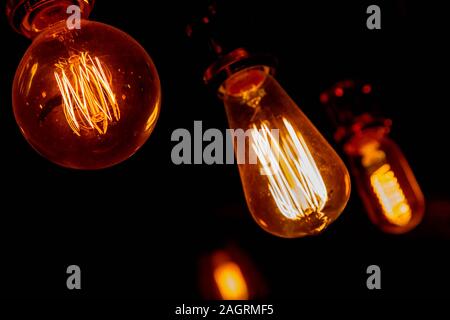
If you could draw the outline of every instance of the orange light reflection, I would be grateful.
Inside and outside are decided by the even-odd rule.
[[[237,264],[231,261],[226,261],[228,262],[223,262],[215,268],[214,273],[214,279],[223,300],[247,300],[249,296],[247,284],[241,270]]]

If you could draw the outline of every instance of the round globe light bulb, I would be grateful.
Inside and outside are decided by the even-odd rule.
[[[65,19],[44,27],[37,33],[32,33],[37,27],[26,28],[22,33],[34,39],[19,65],[15,77],[13,87],[13,103],[14,115],[23,135],[33,148],[50,161],[65,167],[77,169],[99,169],[112,166],[125,160],[135,153],[147,140],[154,128],[160,112],[161,91],[159,77],[151,58],[137,42],[124,32],[105,24],[82,19],[78,28],[70,29]],[[33,19],[43,25],[52,11],[41,7]],[[41,1],[52,7],[55,1]]]

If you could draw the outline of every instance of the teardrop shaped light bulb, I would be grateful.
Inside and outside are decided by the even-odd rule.
[[[263,229],[277,236],[290,238],[316,234],[322,231],[338,217],[346,206],[350,192],[350,181],[348,171],[340,158],[319,132],[287,94],[280,85],[269,73],[269,68],[262,66],[255,66],[242,69],[230,75],[223,83],[219,90],[224,102],[230,128],[235,130],[248,133],[249,147],[249,158],[253,156],[256,161],[241,159],[242,155],[235,145],[235,152],[246,200],[252,216]]]
[[[13,108],[16,120],[24,136],[31,146],[47,159],[61,166],[78,169],[99,169],[114,165],[125,160],[135,153],[146,141],[155,127],[160,110],[161,90],[158,74],[152,60],[143,48],[127,34],[113,27],[100,23],[81,19],[79,28],[69,29],[66,20],[68,16],[66,12],[67,6],[75,1],[56,1],[40,0],[31,2],[10,0],[8,13],[12,24],[19,32],[33,39],[17,70],[13,86]],[[90,11],[92,1],[77,1],[85,10]]]

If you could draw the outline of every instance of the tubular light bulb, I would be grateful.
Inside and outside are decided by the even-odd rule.
[[[349,156],[352,171],[354,174],[358,189],[372,222],[385,232],[398,234],[408,232],[419,224],[423,218],[425,207],[424,197],[410,167],[398,146],[378,130],[374,129],[369,129],[349,141],[345,146],[346,152]]]
[[[34,38],[32,44],[25,54],[17,70],[13,87],[13,107],[16,120],[26,140],[42,155],[51,161],[62,166],[77,169],[100,169],[120,163],[132,155],[145,143],[155,126],[160,110],[161,89],[157,71],[150,57],[140,45],[128,35],[119,30],[107,25],[86,20],[81,21],[80,29],[69,30],[66,21],[68,16],[65,11],[70,1],[54,1],[42,0],[31,6],[24,20],[28,19],[32,28],[25,28],[23,23],[19,31],[28,36]],[[18,15],[27,1],[10,1],[13,10],[8,11],[10,15]],[[90,1],[82,0],[84,6]]]
[[[273,77],[269,73],[269,68],[262,66],[255,66],[240,70],[228,77],[219,89],[224,102],[230,128],[250,132],[249,143],[249,155],[254,155],[257,161],[239,161],[240,151],[235,149],[240,174],[247,203],[253,217],[263,229],[277,236],[290,238],[316,234],[321,232],[339,216],[345,207],[350,193],[350,180],[346,167],[332,148]]]
[[[424,197],[417,181],[405,157],[400,149],[389,137],[390,128],[392,124],[390,120],[379,116],[378,96],[370,84],[359,81],[349,80],[343,80],[322,93],[320,97],[336,127],[335,138],[343,147],[350,164],[350,169],[358,190],[371,222],[384,232],[398,234],[410,231],[420,223],[424,215],[425,207]]]

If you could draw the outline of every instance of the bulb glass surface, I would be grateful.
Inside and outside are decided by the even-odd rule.
[[[267,68],[260,66],[240,70],[228,78],[219,90],[224,102],[231,129],[250,132],[248,139],[248,157],[254,156],[257,161],[253,163],[250,158],[245,161],[239,161],[240,151],[235,148],[241,178],[247,203],[251,213],[259,225],[268,232],[283,237],[300,237],[319,233],[337,218],[344,209],[350,195],[350,181],[347,169],[337,154],[273,77],[269,73]]]
[[[380,130],[368,130],[352,138],[345,146],[346,152],[349,156],[352,171],[354,174],[358,190],[372,222],[385,232],[397,234],[408,232],[420,223],[424,215],[425,203],[423,195],[411,169],[403,154],[397,145],[383,134],[379,135]]]
[[[51,26],[37,36],[23,58],[16,73],[13,88],[13,107],[17,123],[28,142],[42,155],[53,162],[65,167],[80,169],[99,169],[114,165],[126,159],[136,152],[148,138],[155,126],[160,110],[161,90],[157,71],[151,59],[142,47],[128,35],[113,27],[100,23],[83,20],[80,29],[69,30],[64,21]]]

